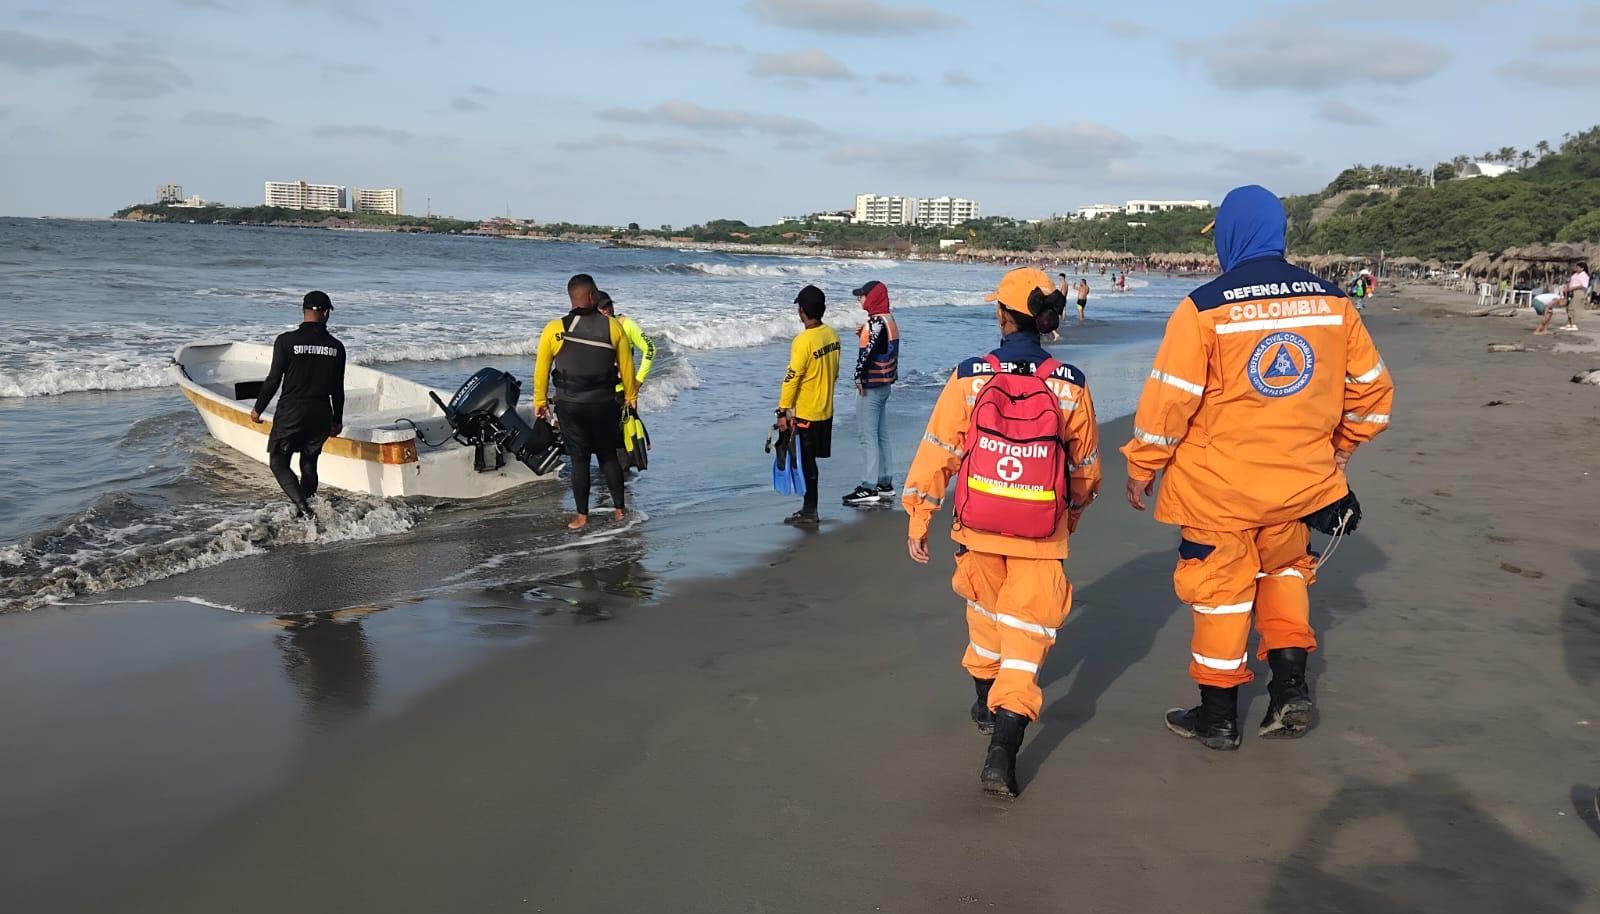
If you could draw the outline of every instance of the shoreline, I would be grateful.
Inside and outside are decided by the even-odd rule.
[[[90,609],[3,617],[4,691],[25,704],[0,759],[9,784],[4,820],[31,839],[0,865],[0,907],[42,912],[112,906],[120,911],[387,910],[947,910],[975,901],[1021,910],[1172,910],[1192,906],[1195,869],[1224,868],[1231,878],[1206,889],[1216,910],[1444,908],[1567,912],[1597,900],[1588,873],[1600,830],[1591,813],[1600,735],[1590,724],[1600,680],[1600,552],[1588,545],[1600,458],[1570,445],[1573,427],[1600,428],[1600,398],[1565,378],[1592,357],[1547,346],[1485,356],[1484,344],[1529,329],[1405,295],[1380,295],[1366,317],[1400,388],[1395,427],[1356,455],[1355,476],[1368,518],[1311,591],[1322,650],[1312,660],[1322,723],[1299,743],[1247,740],[1239,754],[1213,755],[1164,733],[1159,713],[1193,695],[1184,673],[1189,625],[1169,590],[1174,533],[1121,504],[1122,461],[1109,461],[1103,498],[1086,516],[1067,566],[1076,606],[1043,670],[1047,709],[1022,748],[1023,797],[1010,805],[984,799],[974,783],[983,743],[965,719],[971,693],[958,664],[963,618],[948,585],[950,547],[939,523],[933,569],[904,561],[904,515],[886,510],[780,541],[750,570],[720,575],[717,559],[656,603],[626,595],[646,577],[595,581],[594,622],[535,627],[516,591],[492,589],[361,616],[365,639],[295,647],[251,617],[186,610],[117,623]],[[492,648],[451,661],[463,631]],[[1241,713],[1253,725],[1265,701],[1258,678]],[[1561,468],[1505,486],[1508,466]],[[1101,426],[1109,449],[1128,436],[1124,418]],[[99,642],[120,661],[85,662],[86,645]]]

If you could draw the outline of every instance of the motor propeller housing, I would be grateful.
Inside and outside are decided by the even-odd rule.
[[[477,448],[475,467],[483,472],[503,467],[505,455],[509,454],[540,475],[549,473],[560,458],[563,447],[559,432],[547,421],[539,418],[531,427],[515,410],[520,394],[520,384],[511,374],[492,368],[483,368],[466,381],[447,403],[430,393],[451,426],[454,438],[463,444]]]

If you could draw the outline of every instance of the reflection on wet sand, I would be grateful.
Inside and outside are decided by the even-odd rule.
[[[382,609],[378,607],[358,607],[331,612],[279,617],[276,622],[282,630],[274,639],[282,654],[285,672],[304,703],[303,713],[307,722],[316,730],[325,731],[347,720],[364,714],[371,706],[376,684],[376,664],[362,624],[363,617]]]

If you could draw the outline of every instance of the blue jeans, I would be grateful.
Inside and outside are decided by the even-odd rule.
[[[862,485],[871,489],[874,485],[892,485],[890,445],[886,407],[892,388],[891,384],[865,388],[864,393],[858,396],[857,416],[858,426],[858,440],[862,450],[864,467]]]

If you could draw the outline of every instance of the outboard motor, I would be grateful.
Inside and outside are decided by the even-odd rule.
[[[442,409],[457,441],[476,448],[474,467],[481,472],[497,470],[505,464],[505,455],[509,453],[536,473],[543,475],[550,473],[564,449],[559,433],[547,420],[539,419],[530,427],[514,409],[520,395],[520,383],[512,376],[495,368],[483,368],[464,383],[447,404],[430,391],[430,396]]]

